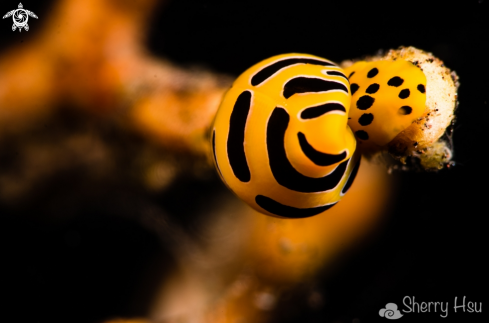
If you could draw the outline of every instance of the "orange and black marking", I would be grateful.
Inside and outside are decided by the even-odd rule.
[[[319,214],[335,205],[351,186],[359,167],[360,156],[355,154],[356,140],[347,124],[351,98],[349,81],[344,71],[331,61],[307,54],[287,54],[273,57],[256,64],[241,75],[226,94],[217,113],[212,134],[212,143],[215,163],[223,180],[240,198],[259,211],[269,215],[287,218],[302,218]]]
[[[395,61],[384,60],[369,62],[358,62],[344,70],[349,76],[352,92],[352,107],[350,114],[349,126],[353,129],[355,135],[361,142],[370,143],[380,146],[385,145],[424,113],[426,98],[426,77],[419,67],[405,60],[399,59]]]
[[[269,215],[288,218],[302,218],[322,213],[336,204],[352,185],[360,165],[360,154],[356,149],[357,142],[368,145],[384,146],[424,113],[426,98],[426,77],[419,67],[410,62],[401,59],[368,62],[360,61],[344,70],[329,60],[308,54],[284,54],[267,59],[255,65],[239,76],[225,96],[217,113],[212,134],[212,144],[215,164],[222,179],[231,190],[256,210]]]

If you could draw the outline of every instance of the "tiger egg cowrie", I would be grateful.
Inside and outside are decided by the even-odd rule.
[[[351,97],[349,81],[343,70],[331,61],[313,55],[293,53],[275,56],[262,61],[248,69],[238,77],[225,95],[219,108],[213,125],[211,137],[216,168],[225,184],[239,197],[258,211],[272,216],[288,218],[302,218],[319,214],[336,204],[351,186],[360,165],[360,155],[355,153],[356,141],[353,133],[348,125]]]

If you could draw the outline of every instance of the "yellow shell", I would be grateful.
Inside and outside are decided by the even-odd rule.
[[[212,143],[216,166],[223,180],[230,189],[257,211],[273,216],[295,218],[307,217],[321,213],[337,203],[350,186],[359,167],[359,155],[355,154],[356,142],[353,134],[347,123],[351,99],[349,82],[342,69],[330,61],[313,55],[295,53],[275,56],[254,65],[238,77],[231,88],[225,95],[216,116],[212,132]]]

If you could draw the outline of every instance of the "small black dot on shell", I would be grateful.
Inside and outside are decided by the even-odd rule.
[[[412,113],[412,108],[409,106],[402,106],[400,109],[399,107],[398,114],[403,115],[408,115]]]
[[[399,98],[404,99],[408,98],[410,95],[410,90],[408,89],[404,89],[402,90],[401,90],[399,94]]]
[[[417,87],[418,91],[422,92],[420,93],[425,93],[425,86],[423,84],[419,84]]]
[[[367,132],[363,130],[359,130],[355,132],[356,137],[363,140],[368,140],[369,138],[369,136]]]
[[[351,91],[351,95],[354,95],[357,90],[359,89],[359,85],[355,83],[353,83],[353,85],[352,83],[350,87]]]
[[[360,117],[358,121],[360,125],[365,126],[366,126],[371,124],[374,118],[374,115],[370,113],[365,113]]]
[[[372,94],[376,93],[379,89],[379,84],[375,83],[372,84],[366,89],[366,93]]]
[[[378,73],[379,72],[377,68],[374,67],[374,68],[369,71],[367,75],[368,78],[372,78],[376,76]]]
[[[375,100],[373,97],[366,95],[364,95],[358,99],[356,105],[358,109],[362,110],[366,110],[370,108],[373,104]]]
[[[387,84],[390,86],[398,87],[399,86],[403,84],[404,80],[398,76],[395,76],[390,79]]]

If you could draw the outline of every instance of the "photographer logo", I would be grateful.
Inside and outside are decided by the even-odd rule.
[[[385,308],[383,308],[379,311],[379,315],[382,317],[393,320],[398,319],[403,316],[398,309],[397,305],[394,303],[389,303],[387,304],[386,304]]]
[[[477,314],[482,312],[482,302],[476,302],[468,300],[466,296],[454,298],[453,302],[435,302],[417,301],[414,296],[405,296],[403,299],[402,305],[399,310],[396,303],[389,303],[379,311],[379,315],[387,319],[393,320],[401,318],[404,315],[408,313],[437,313],[442,318],[446,318],[451,311],[455,315],[459,313]]]
[[[18,8],[10,11],[6,14],[3,17],[3,19],[7,18],[11,16],[12,16],[13,20],[12,30],[14,31],[18,29],[20,33],[23,27],[27,32],[29,29],[29,27],[27,23],[28,22],[28,18],[29,16],[37,19],[38,17],[31,11],[23,9],[23,7],[22,3],[19,3]]]

